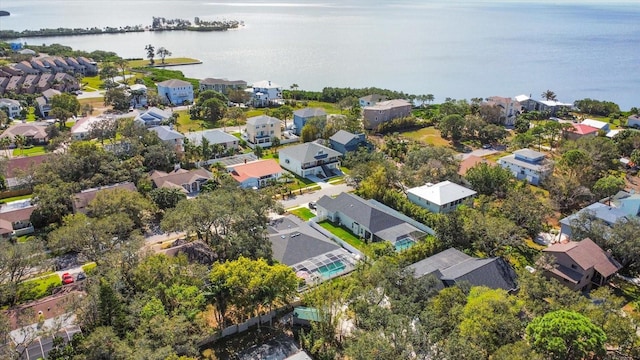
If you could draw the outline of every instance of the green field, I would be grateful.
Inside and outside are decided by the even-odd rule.
[[[87,76],[82,78],[81,83],[86,90],[97,90],[102,89],[103,85],[103,82],[97,74],[96,76],[88,77]]]
[[[200,60],[191,58],[183,57],[176,58],[165,58],[164,64],[182,64],[197,63],[201,62]],[[142,60],[134,60],[128,61],[129,67],[134,68],[141,67],[145,67],[149,66],[149,61],[147,58]],[[161,59],[157,58],[153,60],[155,60],[155,67],[161,67]]]
[[[330,232],[334,235],[343,240],[357,249],[361,251],[368,256],[372,256],[371,252],[366,243],[361,239],[357,237],[345,228],[341,226],[334,226],[331,222],[327,221],[323,221],[318,224]]]
[[[20,297],[25,301],[38,299],[46,296],[50,294],[52,288],[57,287],[62,285],[61,279],[59,275],[55,273],[51,274],[34,279],[25,281],[21,285],[19,291],[24,294]]]
[[[34,147],[21,149],[17,148],[13,150],[13,156],[31,156],[42,155],[46,153],[45,147],[43,146],[32,146]]]
[[[428,127],[413,131],[404,132],[400,134],[402,137],[426,144],[437,146],[443,146],[447,147],[450,146],[450,142],[447,140],[442,138],[439,130],[433,127]]]
[[[287,211],[305,221],[307,221],[316,216],[309,209],[305,207],[301,207],[301,208]]]

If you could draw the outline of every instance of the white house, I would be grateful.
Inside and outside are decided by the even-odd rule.
[[[8,113],[9,118],[11,119],[18,118],[20,115],[22,108],[19,101],[11,99],[6,98],[2,98],[1,100],[0,98],[0,109],[6,109]]]
[[[147,106],[147,99],[148,91],[146,86],[142,84],[135,84],[130,86],[129,87],[129,95],[131,96],[130,101],[130,106],[134,108],[138,108]]]
[[[627,126],[630,127],[636,128],[640,128],[640,115],[636,114],[629,116],[627,120]]]
[[[521,112],[522,108],[519,102],[514,99],[507,97],[494,96],[487,98],[487,104],[495,106],[499,108],[501,112],[501,117],[503,125],[512,126],[515,124],[516,116]]]
[[[428,183],[422,186],[409,189],[407,192],[407,197],[411,202],[428,210],[434,213],[447,213],[452,211],[462,204],[471,204],[477,192],[449,181],[444,181],[436,184]]]
[[[263,147],[270,147],[272,144],[272,139],[276,138],[281,139],[281,122],[279,119],[265,115],[261,115],[247,119],[245,128],[247,140],[251,143]]]
[[[254,107],[263,107],[272,104],[276,103],[280,103],[282,99],[282,87],[279,85],[267,80],[255,82],[252,86],[252,88],[247,90],[252,92],[253,99],[252,100]]]
[[[167,103],[175,105],[180,105],[193,103],[194,99],[193,85],[186,81],[178,79],[171,79],[156,84],[157,86],[157,93]]]
[[[553,162],[545,158],[545,154],[540,152],[535,151],[528,149],[521,149],[516,151],[511,155],[504,156],[498,160],[498,164],[504,168],[510,170],[515,177],[520,180],[525,180],[534,185],[538,185],[551,173]]]
[[[267,159],[265,160],[260,160],[228,166],[227,170],[231,174],[232,178],[236,180],[242,188],[260,188],[269,184],[269,182],[276,181],[280,178],[284,171],[278,163],[278,162],[272,159]]]
[[[334,176],[340,172],[339,168],[341,155],[339,152],[314,142],[310,142],[284,148],[279,151],[279,162],[282,167],[302,177],[316,176],[320,178],[326,178]]]
[[[98,116],[100,117],[87,117],[77,120],[71,129],[71,135],[74,140],[82,140],[89,139],[91,130],[94,124],[98,123],[102,121],[112,121],[114,118],[108,117]]]
[[[605,132],[606,133],[610,130],[610,126],[609,123],[591,119],[586,119],[581,122],[581,124],[593,127]]]
[[[199,147],[202,143],[203,139],[206,139],[210,146],[217,145],[221,145],[224,149],[226,151],[238,149],[239,138],[238,138],[219,129],[211,129],[213,130],[208,130],[192,132],[187,133],[186,136],[188,138],[189,142]]]

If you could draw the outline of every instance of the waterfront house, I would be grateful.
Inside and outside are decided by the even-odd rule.
[[[511,155],[504,156],[498,160],[498,164],[504,168],[510,170],[515,177],[519,180],[525,180],[534,185],[538,185],[551,173],[553,166],[553,162],[545,158],[545,154],[540,152],[535,151],[528,149],[521,149],[516,151]]]
[[[170,146],[170,147],[178,152],[184,151],[184,140],[182,140],[186,137],[179,132],[174,130],[168,126],[157,126],[147,129],[150,131],[154,132],[162,142]]]
[[[77,74],[80,74],[85,75],[86,73],[86,66],[80,64],[78,60],[72,57],[66,57],[64,59],[69,66],[73,68],[73,72]]]
[[[22,108],[19,101],[12,99],[4,98],[0,98],[0,109],[1,109],[5,110],[8,114],[9,118],[12,119],[19,118],[22,110]]]
[[[316,119],[322,121],[322,123],[325,123],[327,118],[327,114],[325,110],[321,108],[311,108],[307,107],[307,108],[300,109],[293,112],[293,125],[294,123],[293,131],[296,135],[300,136],[303,128],[306,123],[312,119]]]
[[[529,96],[523,95],[519,95],[514,98],[521,105],[523,110],[530,111],[547,112],[551,116],[555,115],[559,110],[564,109],[571,109],[574,105],[570,103],[563,103],[558,101],[552,100],[537,100],[533,99]]]
[[[19,123],[12,125],[3,132],[0,136],[1,139],[6,137],[10,138],[12,142],[12,146],[17,146],[14,141],[17,135],[23,135],[27,140],[27,144],[37,145],[46,144],[48,140],[46,129],[50,124],[43,122],[30,122],[26,123]]]
[[[291,267],[298,277],[304,280],[307,286],[311,286],[340,275],[344,275],[355,269],[356,259],[354,255],[348,252],[314,227],[292,215],[270,221],[268,232],[273,252],[273,258],[279,262]]]
[[[156,107],[150,107],[145,111],[137,115],[134,120],[139,123],[145,125],[146,127],[159,126],[162,122],[167,121],[171,118],[172,114],[171,112],[160,109]]]
[[[272,139],[276,138],[281,139],[281,122],[279,119],[265,115],[261,115],[247,119],[246,124],[246,137],[249,142],[257,146],[266,147],[270,147],[272,144]]]
[[[179,189],[183,192],[190,195],[194,195],[200,192],[202,184],[212,179],[212,174],[208,171],[202,168],[192,170],[179,169],[169,172],[165,172],[157,170],[151,172],[150,177],[153,183],[156,188],[174,188]]]
[[[200,91],[213,90],[225,94],[227,94],[230,89],[241,90],[245,90],[247,87],[247,82],[242,80],[232,80],[213,78],[205,78],[199,82]]]
[[[340,159],[342,154],[332,149],[314,142],[307,143],[286,147],[278,151],[280,166],[286,169],[301,177],[306,178],[313,176],[323,179],[335,176],[340,173]]]
[[[171,79],[158,83],[157,84],[157,93],[163,100],[171,105],[181,105],[193,103],[194,97],[193,86],[189,82],[177,79]]]
[[[389,99],[385,96],[377,94],[372,94],[359,98],[359,104],[361,108],[367,107],[369,106],[373,106],[379,102],[386,101]]]
[[[472,205],[476,192],[463,186],[454,183],[450,181],[445,181],[435,184],[428,183],[422,186],[413,188],[407,190],[407,197],[409,201],[434,213],[447,213],[453,211],[463,204]]]
[[[329,141],[332,148],[337,151],[344,155],[348,152],[352,151],[356,151],[361,148],[367,148],[369,151],[373,146],[367,142],[365,133],[353,134],[344,130],[340,130],[336,133],[330,137]]]
[[[267,159],[263,160],[260,160],[232,165],[225,167],[233,179],[237,181],[242,188],[261,188],[268,185],[272,182],[276,182],[284,172],[278,162],[272,159]]]
[[[122,182],[122,183],[87,189],[73,195],[72,200],[73,212],[86,214],[88,211],[87,207],[95,198],[99,192],[106,191],[112,191],[116,189],[121,189],[133,192],[137,192],[136,186],[131,182]]]
[[[23,61],[12,65],[13,67],[14,68],[20,70],[22,73],[22,75],[36,75],[40,73],[39,69],[34,69],[30,62],[26,61]]]
[[[98,69],[97,62],[91,59],[89,59],[85,57],[78,57],[77,59],[78,63],[86,67],[86,71],[85,75],[87,76],[91,76],[99,74],[98,73]]]
[[[471,286],[482,286],[494,289],[502,289],[511,292],[515,291],[518,287],[516,281],[517,277],[515,272],[511,266],[502,257],[495,257],[483,259],[472,257],[454,248],[450,248],[441,252],[410,265],[408,267],[414,274],[417,279],[426,276],[434,276],[439,282],[439,288],[455,286],[457,284],[466,283]]]
[[[282,101],[282,87],[268,80],[255,82],[250,89],[246,89],[252,93],[252,102],[254,107],[263,107],[268,106],[274,104],[280,104]]]
[[[202,131],[190,132],[185,135],[189,142],[197,146],[201,146],[203,138],[204,140],[205,138],[211,147],[215,147],[216,145],[221,146],[224,152],[232,152],[238,149],[239,143],[239,139],[236,137],[219,129],[213,129],[211,130],[206,130]],[[214,156],[221,154],[213,154]]]
[[[566,243],[553,244],[543,250],[544,253],[552,256],[554,261],[553,266],[544,267],[545,275],[556,279],[561,283],[575,291],[587,291],[591,289],[593,285],[602,286],[608,283],[611,279],[622,267],[620,263],[608,252],[601,248],[590,239],[586,238],[578,242],[571,241]]]
[[[395,119],[409,116],[411,113],[412,105],[407,100],[400,99],[379,102],[374,105],[365,107],[363,109],[363,124],[365,129],[370,130],[374,130],[381,124]]]
[[[339,226],[346,228],[352,233],[368,242],[389,241],[398,249],[415,243],[427,235],[423,231],[391,213],[384,207],[378,206],[355,195],[347,193],[341,193],[335,198],[324,196],[317,201],[317,218],[321,221],[326,219]]]

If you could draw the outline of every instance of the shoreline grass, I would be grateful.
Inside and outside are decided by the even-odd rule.
[[[186,65],[196,63],[202,63],[201,60],[185,57],[178,57],[176,58],[165,58],[164,64],[169,65]],[[132,60],[128,61],[128,65],[132,68],[145,67],[149,67],[150,63],[148,59],[144,59],[142,60]],[[153,67],[162,67],[162,63],[161,59],[154,59],[155,63]]]

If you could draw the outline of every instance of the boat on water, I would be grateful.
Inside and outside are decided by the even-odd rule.
[[[0,16],[10,16],[10,13],[8,11],[0,10]]]

